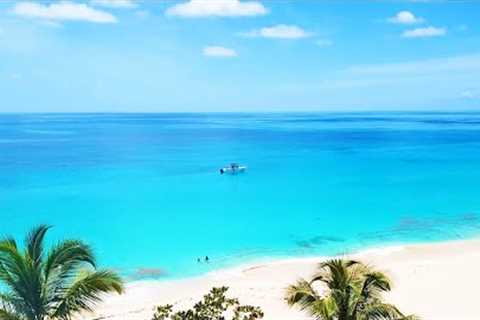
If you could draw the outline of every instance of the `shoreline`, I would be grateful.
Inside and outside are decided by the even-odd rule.
[[[175,276],[171,277],[167,274],[166,276],[151,277],[151,278],[146,277],[142,279],[128,278],[125,281],[127,285],[138,283],[153,282],[153,283],[178,282],[196,279],[206,277],[210,275],[234,272],[264,264],[273,265],[286,262],[299,263],[313,261],[324,260],[333,258],[359,256],[371,253],[386,253],[392,251],[398,251],[411,246],[419,246],[440,244],[460,242],[467,242],[473,240],[480,240],[480,235],[462,238],[438,240],[403,242],[399,241],[389,242],[382,244],[378,243],[367,245],[362,247],[350,248],[346,249],[343,253],[329,254],[312,254],[298,255],[294,254],[290,255],[270,255],[251,257],[244,260],[238,260],[230,264],[215,266],[215,261],[211,262],[211,270],[207,270],[197,274],[192,274],[184,276]]]
[[[393,290],[385,296],[387,300],[395,304],[407,314],[413,313],[425,320],[474,320],[480,318],[480,311],[475,308],[476,289],[480,284],[477,273],[480,268],[480,239],[474,238],[467,240],[454,240],[439,242],[397,245],[365,249],[351,254],[340,256],[356,259],[372,265],[390,276],[394,285]],[[309,319],[308,315],[287,307],[283,301],[283,289],[298,278],[310,276],[315,270],[317,264],[331,257],[298,257],[248,263],[212,271],[206,274],[182,279],[150,280],[140,280],[128,282],[126,293],[121,296],[108,296],[94,314],[84,315],[80,319],[149,320],[153,313],[154,306],[170,303],[181,309],[190,307],[213,287],[225,285],[231,288],[226,295],[239,298],[241,303],[261,306],[264,311],[266,320],[284,320]]]

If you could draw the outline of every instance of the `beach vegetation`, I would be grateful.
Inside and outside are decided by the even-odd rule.
[[[332,259],[320,264],[316,273],[310,280],[301,279],[287,288],[285,298],[288,305],[297,307],[319,320],[413,320],[418,318],[412,315],[406,316],[394,305],[385,302],[382,298],[382,294],[391,290],[392,285],[390,280],[384,273],[377,271],[359,261],[340,259]]]
[[[234,320],[255,320],[263,318],[264,315],[261,309],[258,307],[247,305],[241,305],[238,299],[232,298],[227,298],[226,293],[229,287],[214,287],[208,294],[204,295],[203,299],[194,305],[193,308],[186,310],[174,312],[171,304],[157,307],[152,320],[225,320],[229,319]]]
[[[118,274],[110,270],[98,269],[96,259],[91,247],[79,240],[65,240],[54,245],[46,252],[45,247],[45,237],[50,227],[44,224],[34,228],[28,233],[23,247],[19,246],[13,237],[7,237],[0,241],[0,320],[70,320],[73,315],[85,311],[91,311],[102,299],[103,294],[113,292],[121,294],[124,290],[123,281]]]

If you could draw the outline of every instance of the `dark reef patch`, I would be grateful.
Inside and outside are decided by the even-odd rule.
[[[295,244],[299,247],[307,249],[309,249],[334,243],[339,243],[347,241],[343,238],[331,236],[319,235],[320,236],[315,236],[310,238],[298,240],[295,241]]]
[[[378,240],[387,241],[391,240],[409,238],[413,240],[418,239],[426,240],[448,238],[453,239],[458,238],[462,238],[470,233],[480,230],[480,216],[475,213],[467,213],[458,215],[447,215],[439,214],[434,216],[423,218],[409,217],[407,216],[401,219],[394,225],[390,228],[383,230],[357,234],[360,241]]]
[[[167,273],[164,269],[158,268],[141,267],[141,268],[136,269],[132,275],[132,276],[135,280],[156,279],[163,277],[167,275]]]

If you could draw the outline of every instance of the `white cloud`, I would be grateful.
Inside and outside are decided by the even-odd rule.
[[[301,28],[297,26],[293,25],[288,25],[280,24],[275,26],[269,27],[265,27],[258,30],[254,30],[249,32],[244,33],[240,33],[241,36],[252,37],[277,38],[278,39],[296,39],[308,37],[311,35]]]
[[[93,5],[106,7],[111,8],[133,8],[137,7],[137,3],[131,0],[92,0],[91,3]]]
[[[258,1],[223,0],[190,0],[190,1],[175,5],[166,10],[166,15],[170,16],[191,17],[209,17],[213,16],[220,17],[229,17],[250,16],[265,15],[269,11]]]
[[[30,18],[37,18],[49,20],[59,20],[64,21],[68,20],[77,21],[85,21],[97,23],[114,23],[118,21],[114,16],[107,12],[95,9],[85,4],[76,3],[67,1],[61,1],[61,2],[44,5],[40,3],[30,2],[19,2],[13,7],[12,12],[17,15]]]
[[[316,41],[315,40],[315,44],[320,47],[329,47],[333,45],[333,41],[329,39],[320,39]]]
[[[208,46],[204,48],[203,47],[202,53],[203,51],[203,55],[213,57],[233,57],[237,56],[237,52],[235,50],[228,48],[220,46]]]
[[[392,17],[387,19],[388,22],[398,24],[404,24],[408,25],[415,24],[423,23],[425,21],[424,19],[420,17],[416,17],[412,12],[408,11],[401,11],[396,14],[396,15]]]
[[[446,28],[439,28],[431,26],[428,26],[430,27],[411,29],[412,30],[407,30],[402,33],[402,37],[407,38],[433,37],[444,36],[447,32]]]

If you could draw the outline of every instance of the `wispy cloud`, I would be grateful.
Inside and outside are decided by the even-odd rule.
[[[228,48],[220,46],[208,46],[203,48],[202,52],[204,56],[215,57],[234,57],[238,55],[236,51],[230,48]]]
[[[135,12],[135,15],[140,18],[146,18],[150,16],[150,12],[146,10],[139,10]]]
[[[348,74],[365,76],[370,75],[394,76],[413,75],[419,75],[445,73],[480,72],[480,54],[475,54],[471,55],[467,55],[447,58],[443,58],[397,63],[370,65],[363,65],[351,67],[345,70]]]
[[[465,90],[460,93],[460,95],[462,98],[469,99],[476,99],[480,98],[480,96],[475,92],[469,89],[470,90]]]
[[[264,15],[268,13],[268,11],[261,2],[257,1],[224,0],[190,0],[190,1],[178,4],[168,8],[166,11],[166,15],[171,16],[177,16],[189,18],[206,17],[242,17]]]
[[[18,80],[22,79],[22,75],[19,73],[12,73],[10,76],[10,78],[14,80]]]
[[[116,23],[117,19],[111,14],[107,12],[95,9],[85,4],[77,3],[66,1],[48,4],[44,4],[33,2],[18,2],[12,9],[12,13],[19,16],[30,18],[35,18],[48,20],[73,21],[84,21],[96,23]]]
[[[447,31],[446,28],[439,28],[431,26],[427,27],[421,28],[418,28],[404,31],[402,34],[402,37],[407,38],[413,38],[432,37],[437,37],[446,35]]]
[[[480,101],[480,91],[473,88],[480,88],[480,52],[475,54],[432,59],[413,60],[408,62],[362,65],[355,65],[320,76],[317,83],[302,83],[297,80],[285,89],[297,92],[302,96],[321,93],[323,102],[331,106],[352,106],[352,101],[367,108],[375,107],[382,108],[389,104],[392,106],[392,96],[397,107],[407,108],[446,107],[452,107],[454,102]]]
[[[396,24],[401,24],[408,25],[417,24],[425,22],[425,19],[424,19],[420,17],[416,17],[412,12],[408,11],[400,11],[394,16],[387,19],[388,22]]]
[[[265,38],[288,39],[297,39],[309,37],[311,34],[307,32],[303,29],[295,25],[290,25],[281,24],[273,26],[261,28],[261,29],[249,31],[250,32],[240,33],[239,35],[247,37],[261,37]]]
[[[137,7],[137,3],[131,0],[92,0],[91,3],[93,5],[106,7],[111,8],[120,8],[129,9]]]

